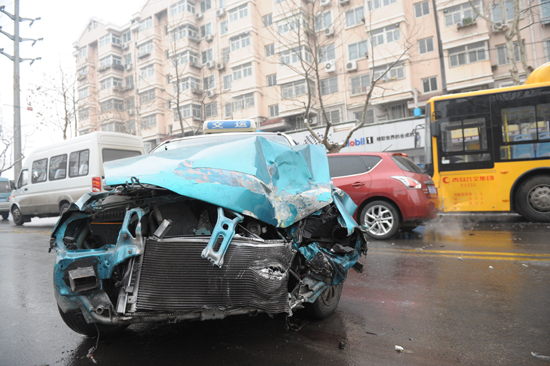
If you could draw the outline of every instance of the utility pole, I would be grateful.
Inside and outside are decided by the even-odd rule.
[[[41,58],[20,58],[19,53],[19,43],[23,41],[33,41],[33,45],[43,38],[37,39],[19,38],[19,22],[26,21],[30,21],[30,27],[36,20],[40,20],[40,18],[30,19],[32,18],[21,18],[19,15],[19,0],[14,0],[14,13],[13,15],[5,11],[5,6],[0,6],[0,12],[4,13],[14,21],[14,34],[13,36],[5,32],[0,29],[0,33],[4,34],[14,42],[14,55],[12,56],[3,52],[3,48],[0,49],[0,53],[7,57],[14,62],[14,80],[13,84],[14,92],[14,99],[13,103],[14,107],[14,159],[15,163],[14,168],[14,179],[18,179],[19,174],[22,166],[21,141],[20,101],[20,76],[19,63],[25,61],[30,61],[32,63]]]

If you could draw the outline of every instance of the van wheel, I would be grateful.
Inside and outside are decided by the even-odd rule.
[[[518,209],[522,216],[533,222],[550,222],[550,176],[537,176],[529,179],[522,183],[518,190],[516,200]]]
[[[360,220],[360,224],[367,228],[367,233],[371,238],[382,240],[387,239],[396,234],[400,226],[400,216],[395,206],[388,202],[379,200],[371,202],[365,206],[361,213]]]
[[[16,225],[23,225],[24,221],[25,223],[25,218],[22,214],[20,210],[17,206],[14,206],[11,211],[13,220]]]
[[[3,220],[7,220],[9,216],[9,211],[5,212],[2,212],[2,216]]]
[[[60,216],[62,216],[64,212],[68,210],[70,206],[71,205],[67,202],[65,202],[61,204],[60,209]]]

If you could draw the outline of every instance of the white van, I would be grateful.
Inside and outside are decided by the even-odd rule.
[[[126,134],[110,132],[94,132],[82,136],[37,149],[30,154],[26,159],[16,183],[16,188],[10,197],[11,213],[15,224],[21,225],[35,216],[42,217],[58,216],[85,193],[103,191],[103,163],[110,161],[144,154],[142,138]]]

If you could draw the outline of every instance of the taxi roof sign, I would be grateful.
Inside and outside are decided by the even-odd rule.
[[[209,121],[205,121],[203,126],[203,130],[205,134],[210,133],[215,133],[238,132],[256,132],[257,127],[255,121],[246,119],[244,120],[223,120]]]

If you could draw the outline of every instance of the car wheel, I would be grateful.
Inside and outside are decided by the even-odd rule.
[[[529,179],[522,183],[518,190],[516,198],[516,203],[520,214],[529,220],[535,222],[550,222],[550,176],[538,176]]]
[[[13,220],[16,225],[23,225],[24,221],[25,223],[25,218],[22,214],[20,210],[17,206],[14,206],[11,211]]]
[[[66,313],[62,311],[58,305],[58,310],[60,314],[62,319],[69,328],[76,332],[90,337],[97,336],[98,330],[102,336],[109,336],[116,335],[120,333],[129,326],[127,325],[108,325],[97,323],[87,323],[85,319],[80,310],[74,311],[70,311]]]
[[[387,239],[396,234],[400,226],[400,217],[397,210],[393,204],[385,201],[373,201],[366,205],[362,211],[360,221],[363,226],[367,228],[367,233],[371,238],[382,240]]]
[[[341,282],[337,285],[328,287],[313,303],[308,303],[304,304],[307,313],[310,317],[318,319],[323,319],[331,315],[336,309],[338,305],[341,295],[343,288],[343,282]]]
[[[1,213],[3,220],[7,220],[9,216],[9,211],[5,211],[7,212],[2,212],[2,215]]]
[[[64,212],[68,210],[70,206],[71,205],[67,202],[64,202],[60,207],[60,216],[62,216]]]

